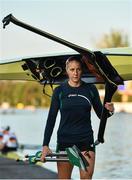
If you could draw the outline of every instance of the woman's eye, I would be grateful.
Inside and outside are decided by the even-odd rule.
[[[72,71],[74,71],[74,69],[69,69]]]
[[[77,71],[75,72],[80,72],[82,70],[80,68],[74,69],[76,68],[71,68],[70,71],[72,72]]]

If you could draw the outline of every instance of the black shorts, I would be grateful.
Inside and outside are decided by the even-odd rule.
[[[95,146],[94,145],[89,143],[90,142],[84,141],[83,142],[73,143],[58,143],[57,145],[56,152],[63,151],[65,151],[66,148],[71,147],[74,145],[76,145],[79,149],[81,151],[91,151],[95,152]]]

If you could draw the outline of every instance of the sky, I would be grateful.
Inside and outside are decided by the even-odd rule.
[[[11,23],[4,30],[2,27],[2,19],[10,13],[18,19],[26,23],[48,32],[79,45],[89,49],[96,49],[97,42],[101,39],[104,34],[109,34],[111,30],[116,30],[128,35],[129,42],[132,47],[132,0],[17,0],[0,0],[0,60],[22,57],[29,56],[33,56],[45,54],[51,54],[63,52],[69,52],[73,50],[47,39],[43,37],[28,31]]]

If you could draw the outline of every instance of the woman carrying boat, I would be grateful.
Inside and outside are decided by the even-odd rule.
[[[68,77],[68,81],[63,83],[55,89],[52,97],[51,104],[48,116],[44,134],[43,147],[41,159],[44,162],[46,155],[52,153],[49,147],[50,140],[54,127],[58,111],[60,110],[61,117],[59,126],[57,134],[57,149],[59,152],[63,151],[67,148],[76,145],[81,151],[83,155],[88,162],[89,166],[87,167],[87,171],[80,170],[80,179],[91,179],[94,171],[95,159],[95,152],[94,139],[93,132],[91,124],[91,108],[93,107],[98,117],[100,118],[102,110],[102,104],[99,97],[99,94],[96,88],[93,84],[87,84],[81,80],[82,70],[82,64],[81,60],[73,56],[66,61],[66,70]],[[58,174],[58,179],[70,179],[73,167],[69,162],[57,162]],[[109,112],[113,112],[114,108],[113,103],[106,102],[105,107]]]

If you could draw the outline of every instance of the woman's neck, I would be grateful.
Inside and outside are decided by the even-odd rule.
[[[81,81],[77,82],[73,82],[69,80],[68,83],[71,87],[79,87],[81,85]]]

